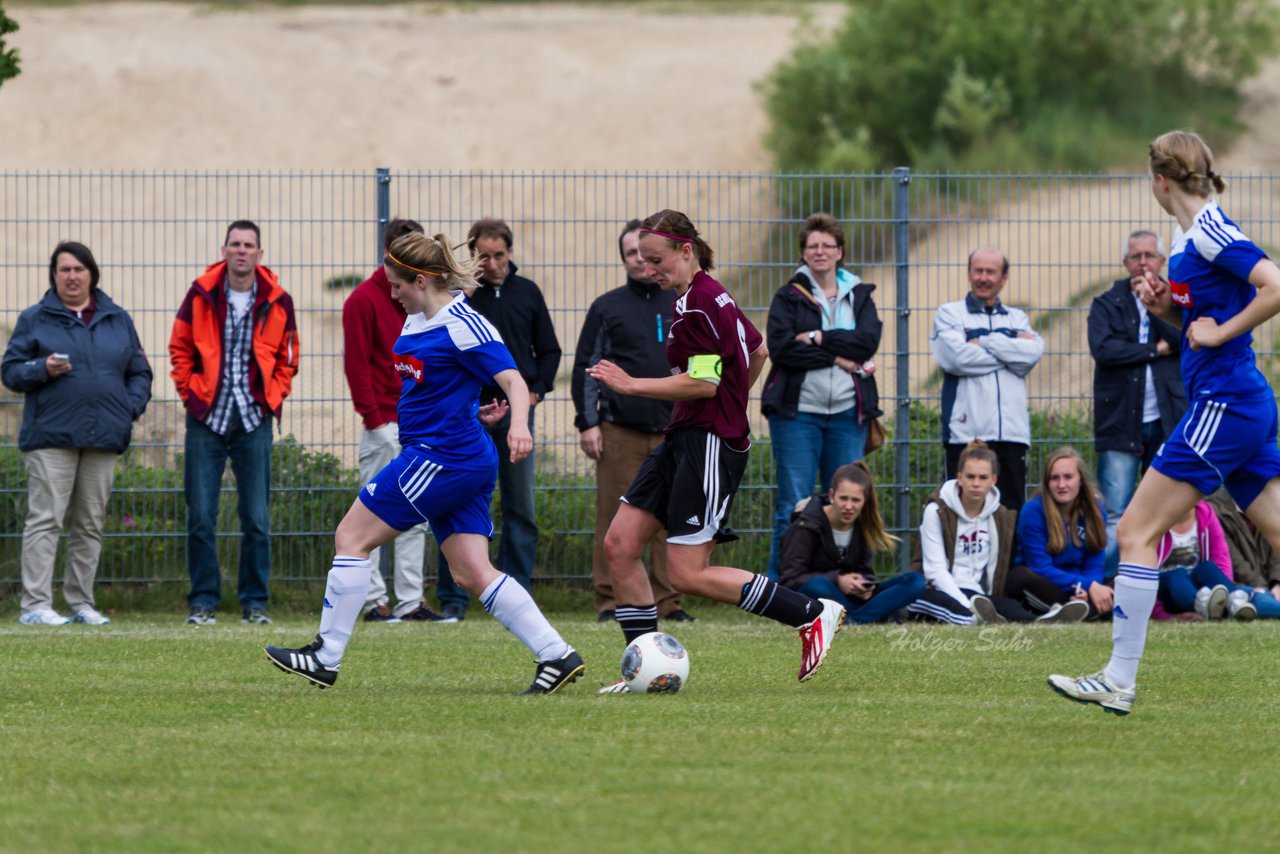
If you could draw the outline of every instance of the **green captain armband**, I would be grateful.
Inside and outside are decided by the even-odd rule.
[[[717,355],[696,355],[689,358],[688,366],[688,374],[691,378],[711,382],[718,385],[722,374],[722,358]]]

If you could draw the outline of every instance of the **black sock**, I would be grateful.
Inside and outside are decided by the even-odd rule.
[[[743,587],[739,605],[740,609],[798,628],[811,622],[821,614],[822,606],[819,601],[781,586],[761,574]]]
[[[638,637],[658,630],[657,605],[643,606],[625,605],[619,604],[616,609],[615,618],[624,632],[625,642],[629,644]]]

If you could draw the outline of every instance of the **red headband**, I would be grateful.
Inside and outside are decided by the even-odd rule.
[[[639,231],[660,236],[677,242],[686,243],[695,243],[694,239],[678,236],[661,231],[642,227]]]

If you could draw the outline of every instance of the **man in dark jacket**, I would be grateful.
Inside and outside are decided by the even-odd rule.
[[[1115,281],[1110,289],[1093,300],[1088,317],[1089,348],[1095,361],[1094,386],[1095,445],[1098,453],[1098,482],[1108,509],[1107,575],[1114,575],[1119,560],[1114,529],[1134,492],[1138,476],[1148,468],[1161,444],[1181,418],[1187,404],[1179,367],[1180,331],[1162,320],[1149,314],[1133,289],[1147,272],[1159,275],[1165,261],[1162,240],[1153,232],[1142,228],[1128,235],[1123,263],[1130,277]]]
[[[479,262],[481,285],[469,299],[470,304],[497,328],[530,392],[529,429],[534,432],[534,409],[553,388],[562,353],[541,289],[532,280],[519,276],[512,260],[513,232],[507,224],[500,219],[481,219],[472,225],[467,236],[467,244]],[[512,464],[506,439],[509,428],[509,415],[487,428],[498,449],[498,481],[502,510],[502,527],[496,566],[529,590],[537,551],[538,532],[534,510],[535,453],[531,453],[520,462]],[[437,590],[444,617],[463,619],[469,596],[454,584],[442,557]],[[495,384],[481,390],[481,404],[506,398]]]
[[[616,603],[603,548],[604,537],[618,509],[620,497],[625,493],[645,457],[663,441],[663,430],[671,419],[672,402],[632,395],[621,395],[589,376],[586,368],[608,358],[632,376],[654,378],[670,374],[666,356],[666,333],[673,319],[674,291],[664,291],[645,275],[646,264],[640,255],[638,235],[642,222],[633,219],[627,223],[619,239],[619,250],[627,275],[625,284],[597,298],[590,306],[575,349],[571,388],[582,451],[597,463],[595,532],[592,571],[596,611],[601,622],[613,620]],[[661,531],[649,542],[649,572],[659,618],[683,621],[694,619],[681,608],[680,594],[666,581],[666,537]]]

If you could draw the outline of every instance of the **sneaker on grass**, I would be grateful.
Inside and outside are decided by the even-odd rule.
[[[21,614],[19,618],[19,624],[33,626],[60,626],[69,623],[70,621],[52,609],[38,609]]]
[[[253,607],[255,608],[245,609],[242,613],[242,623],[264,625],[268,625],[272,623],[265,609],[260,607]]]
[[[317,659],[316,654],[323,646],[322,638],[318,635],[311,643],[295,649],[266,646],[264,652],[272,663],[280,670],[301,676],[321,688],[331,687],[336,681],[338,674],[338,667],[329,667],[324,665]]]
[[[561,659],[537,663],[534,682],[522,694],[551,694],[557,692],[560,688],[577,680],[585,672],[585,665],[580,655],[570,648],[569,653]]]
[[[1036,619],[1037,624],[1063,624],[1081,622],[1089,615],[1089,605],[1082,600],[1072,600],[1062,604],[1055,604],[1047,612]]]
[[[841,628],[845,615],[845,608],[833,600],[819,599],[824,608],[820,615],[811,622],[799,628],[798,632],[802,643],[802,661],[798,675],[799,681],[807,681],[824,661],[832,641]]]
[[[398,619],[411,622],[433,622],[445,624],[454,624],[458,622],[457,617],[447,617],[440,614],[431,609],[425,602],[421,602],[415,609],[399,616]]]
[[[185,621],[187,624],[200,625],[210,625],[218,623],[216,617],[212,609],[201,606],[193,606],[190,610],[189,614]]]
[[[1211,588],[1202,586],[1197,592],[1194,607],[1195,612],[1207,621],[1222,620],[1227,611],[1229,595],[1227,587],[1221,583]]]
[[[1106,679],[1102,670],[1094,674],[1075,678],[1061,675],[1050,675],[1047,681],[1051,688],[1061,696],[1083,704],[1097,704],[1106,712],[1122,716],[1130,713],[1135,697],[1134,689],[1121,689],[1110,684]]]
[[[105,625],[110,623],[110,619],[89,605],[77,611],[70,620],[75,623],[89,625]]]
[[[1228,615],[1233,619],[1248,622],[1257,618],[1257,608],[1251,601],[1249,592],[1244,589],[1237,589],[1230,593],[1228,599]]]
[[[401,618],[397,617],[386,604],[379,603],[365,612],[362,619],[366,622],[397,624],[401,622]]]
[[[980,624],[1004,624],[1008,622],[1006,618],[999,614],[993,602],[989,597],[982,595],[971,596],[971,607]]]

